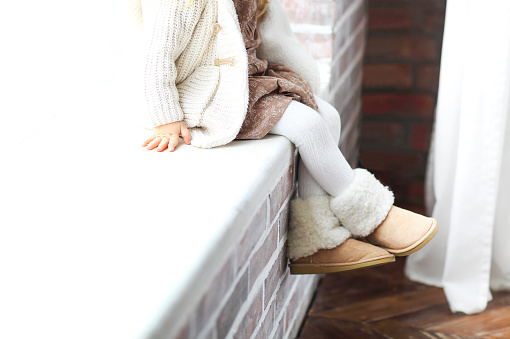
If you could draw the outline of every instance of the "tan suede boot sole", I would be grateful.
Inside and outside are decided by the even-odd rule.
[[[291,261],[289,266],[291,274],[316,274],[340,272],[384,264],[395,261],[394,255],[389,253],[385,250],[371,244],[350,238],[337,247],[330,249],[322,249],[309,256],[296,259]]]
[[[346,271],[368,267],[376,266],[395,261],[395,256],[389,257],[382,257],[378,259],[374,259],[370,261],[364,261],[356,263],[351,263],[347,265],[306,265],[300,264],[290,265],[290,274],[294,275],[307,274],[319,274],[332,273]]]

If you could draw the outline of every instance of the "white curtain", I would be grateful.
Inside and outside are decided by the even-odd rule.
[[[410,256],[406,265],[406,274],[411,279],[431,285],[443,287],[452,312],[476,313],[484,310],[491,299],[491,290],[510,290],[510,66],[510,0],[448,0],[447,7],[434,142],[429,164],[431,188],[428,199],[432,204],[432,214],[439,222],[440,230],[434,240],[420,251]]]

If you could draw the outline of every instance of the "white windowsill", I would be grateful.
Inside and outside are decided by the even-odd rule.
[[[257,141],[237,141],[224,147],[208,150],[182,145],[174,154],[149,152],[139,146],[145,132],[126,123],[114,124],[115,116],[107,107],[95,107],[94,113],[78,121],[70,116],[54,118],[52,122],[2,157],[3,166],[1,178],[0,249],[2,280],[0,292],[2,325],[0,331],[1,338],[144,338],[168,312],[186,312],[185,307],[194,303],[224,257],[229,247],[292,161],[295,149],[286,138],[273,136]]]

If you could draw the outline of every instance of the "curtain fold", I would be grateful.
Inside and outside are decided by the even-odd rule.
[[[439,91],[434,138],[434,150],[430,157],[431,183],[432,190],[426,200],[433,202],[432,216],[438,220],[440,227],[438,234],[428,246],[407,258],[406,273],[410,279],[444,288],[451,310],[470,314],[483,311],[491,297],[490,289],[510,289],[510,163],[510,71],[510,1],[449,0],[447,6]]]

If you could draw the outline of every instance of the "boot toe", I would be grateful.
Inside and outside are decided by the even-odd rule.
[[[370,243],[380,247],[397,256],[404,256],[415,252],[424,246],[434,237],[438,230],[438,225],[436,220],[432,218],[426,217],[398,207],[392,206],[386,218],[366,239]]]

